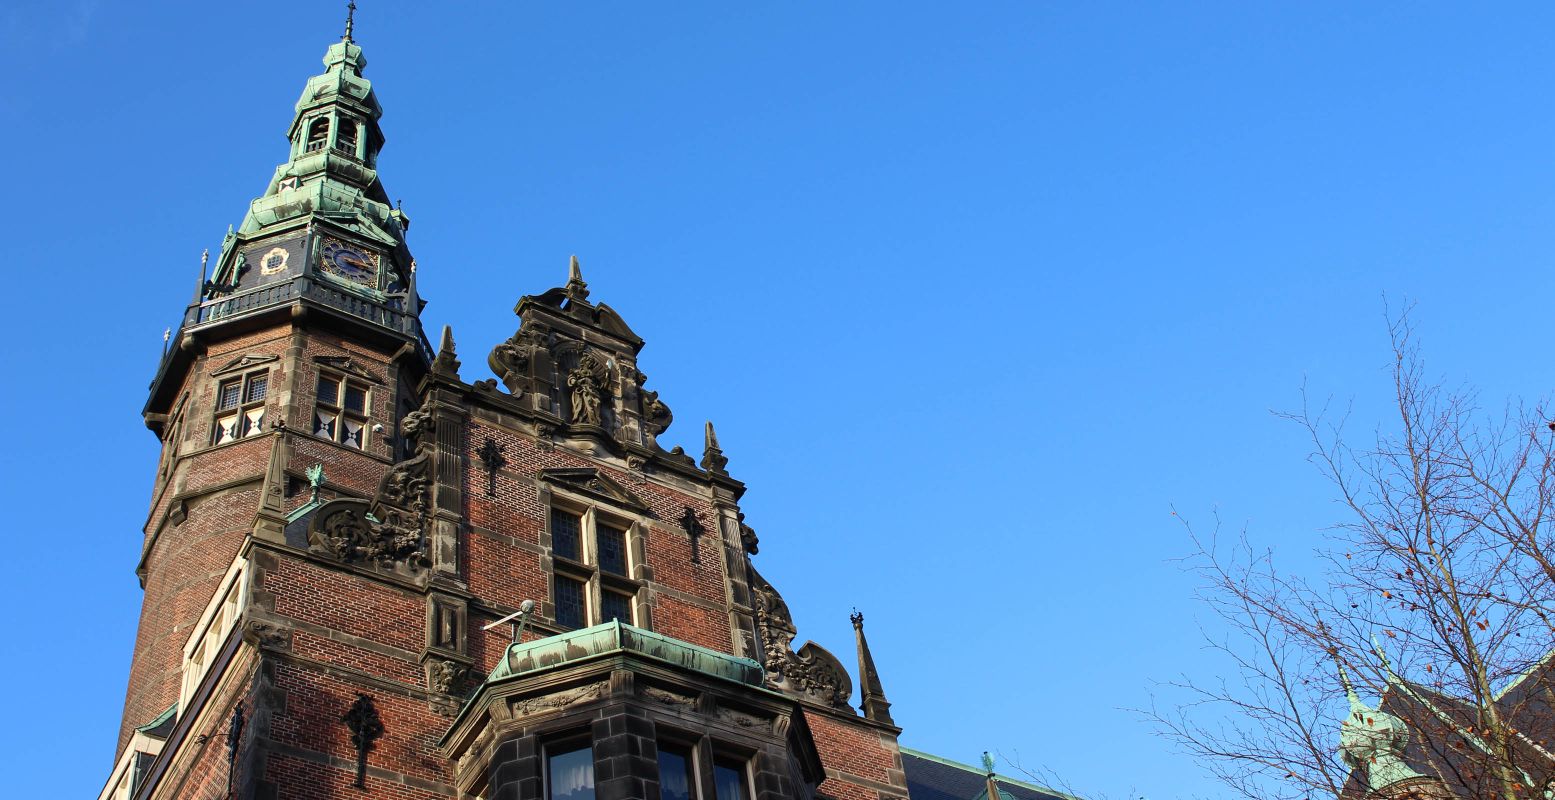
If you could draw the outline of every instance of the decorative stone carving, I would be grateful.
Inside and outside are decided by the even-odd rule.
[[[770,720],[734,709],[720,706],[716,711],[716,717],[721,720],[743,728],[753,729],[766,727],[770,724]]]
[[[693,707],[696,703],[695,697],[652,686],[641,686],[641,692],[643,696],[667,705],[681,707]]]
[[[392,466],[380,482],[377,494],[371,504],[356,499],[337,499],[320,507],[309,527],[310,550],[350,563],[364,562],[391,569],[401,565],[413,570],[427,565],[426,531],[431,509],[431,487],[436,454],[435,424],[430,403],[406,415],[401,424],[402,432],[415,446],[415,455]]]
[[[434,659],[428,662],[428,673],[429,687],[434,691],[445,694],[458,695],[463,693],[469,680],[471,673],[469,667],[456,661],[445,659]]]
[[[837,658],[814,642],[808,642],[796,653],[791,650],[791,643],[797,632],[786,604],[778,593],[752,566],[750,571],[757,627],[762,643],[767,683],[775,688],[804,696],[832,707],[847,708],[852,689],[850,676]]]
[[[749,554],[754,555],[759,552],[759,539],[756,533],[752,527],[745,523],[745,514],[740,511],[738,518],[740,533],[740,538],[743,550]]]
[[[576,425],[598,426],[602,424],[601,409],[601,398],[610,381],[607,363],[591,350],[585,350],[578,360],[578,365],[568,373],[567,383],[571,391],[571,422]]]
[[[250,618],[245,623],[243,629],[243,639],[259,647],[269,649],[282,649],[288,646],[290,639],[290,629],[270,621]]]
[[[656,437],[664,432],[670,425],[673,419],[673,414],[667,405],[660,400],[658,392],[654,391],[642,391],[642,412],[644,429],[649,436]],[[639,381],[646,380],[646,375],[638,372]]]
[[[549,331],[540,326],[526,325],[508,339],[494,348],[488,358],[488,364],[514,397],[523,397],[526,391],[534,391],[534,376],[548,377],[551,367],[551,357],[548,347]]]
[[[601,681],[553,694],[523,699],[513,704],[512,708],[513,716],[516,717],[545,712],[563,708],[603,696],[608,688],[608,681]]]

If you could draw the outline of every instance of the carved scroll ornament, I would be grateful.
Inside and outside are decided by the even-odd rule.
[[[320,508],[309,527],[309,550],[349,563],[367,563],[390,569],[402,565],[413,570],[428,565],[426,534],[432,504],[431,489],[436,454],[435,425],[430,407],[424,406],[401,420],[402,433],[415,444],[415,455],[392,466],[380,482],[377,494],[371,503],[355,499],[336,499]]]
[[[836,708],[847,708],[852,689],[850,677],[838,659],[815,642],[808,642],[796,653],[792,651],[791,644],[797,632],[786,603],[777,592],[752,566],[750,570],[757,628],[761,638],[767,683],[775,688],[799,694]]]

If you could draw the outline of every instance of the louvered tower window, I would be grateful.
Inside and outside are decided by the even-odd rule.
[[[329,121],[327,117],[320,117],[309,123],[305,147],[305,152],[313,152],[323,149],[327,143],[329,132]]]
[[[354,156],[356,154],[358,134],[358,126],[356,122],[348,119],[341,119],[337,129],[335,149],[345,152]]]

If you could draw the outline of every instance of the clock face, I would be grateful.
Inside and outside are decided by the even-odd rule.
[[[370,251],[345,242],[330,238],[326,238],[321,249],[320,266],[323,272],[332,276],[364,286],[376,286],[378,270],[378,256]]]

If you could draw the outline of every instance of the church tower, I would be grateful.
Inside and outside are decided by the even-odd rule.
[[[841,661],[813,642],[794,648],[797,629],[781,596],[752,565],[759,545],[738,504],[744,491],[708,422],[700,458],[657,443],[674,416],[638,364],[644,343],[610,305],[596,301],[575,257],[561,286],[518,299],[514,335],[483,348],[492,377],[467,380],[451,329],[425,336],[406,216],[390,202],[376,171],[382,113],[349,20],[344,37],[325,52],[323,73],[308,79],[288,127],[289,156],[203,269],[176,336],[157,371],[143,417],[163,443],[138,572],[145,594],[114,765],[102,798],[400,798],[758,800],[907,797],[896,727],[856,615],[862,713],[849,705],[854,683]]]

